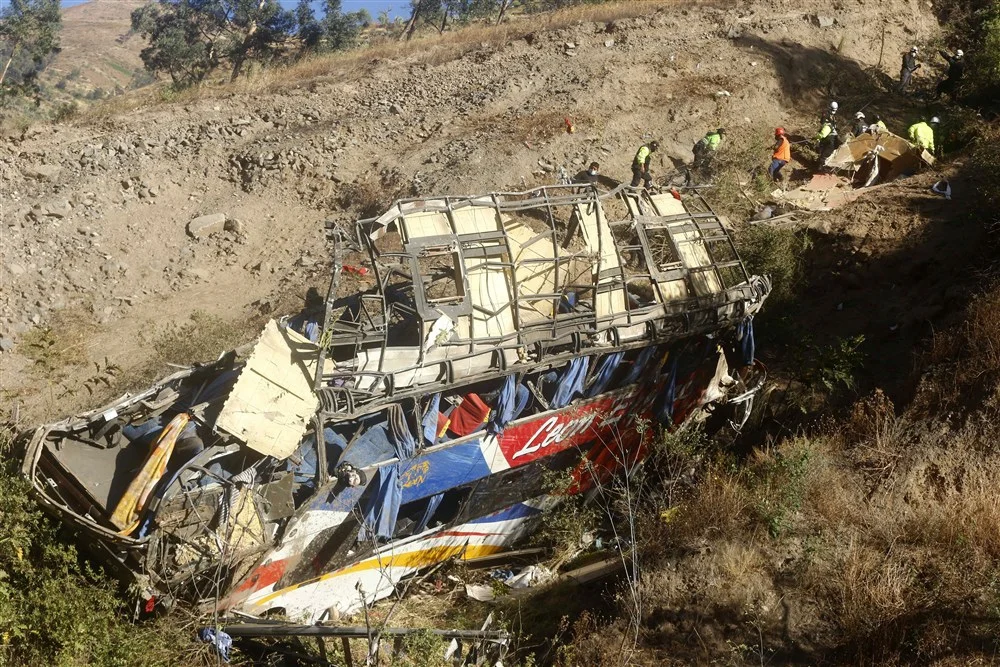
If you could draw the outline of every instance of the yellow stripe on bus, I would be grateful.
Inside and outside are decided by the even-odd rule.
[[[490,555],[501,551],[505,547],[493,545],[450,545],[437,547],[380,558],[376,556],[348,567],[277,591],[255,602],[255,606],[264,605],[280,596],[300,588],[321,582],[325,580],[367,570],[394,567],[422,568],[458,555],[464,560]]]

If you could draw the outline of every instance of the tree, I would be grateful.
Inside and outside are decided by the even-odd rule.
[[[295,10],[295,14],[297,27],[297,37],[302,41],[302,51],[313,51],[318,49],[322,40],[324,32],[322,25],[316,18],[310,0],[299,0]]]
[[[509,1],[499,0],[411,0],[411,14],[404,35],[407,40],[411,38],[418,24],[426,24],[434,26],[439,33],[443,33],[449,22],[467,23],[471,21],[491,16],[499,11],[503,11]]]
[[[44,69],[51,56],[59,51],[59,31],[61,27],[61,17],[59,9],[59,0],[11,0],[6,8],[0,11],[0,49],[4,62],[3,69],[0,73],[0,95],[6,96],[15,94],[38,93],[37,77]]]
[[[150,42],[140,55],[150,72],[168,72],[176,85],[188,85],[199,82],[225,59],[232,64],[231,81],[239,77],[246,60],[266,60],[295,30],[296,16],[280,7],[277,0],[160,0],[133,11],[132,27]]]
[[[175,86],[184,86],[198,83],[219,64],[219,54],[215,44],[218,35],[213,31],[213,23],[186,2],[168,3],[149,3],[133,11],[131,18],[133,30],[149,41],[149,45],[139,53],[146,69],[153,74],[164,72],[169,74]]]
[[[233,66],[231,81],[237,79],[245,61],[249,59],[262,60],[270,56],[276,47],[284,42],[295,28],[295,16],[281,7],[276,0],[235,0],[231,2],[222,2],[212,3],[231,10],[226,24],[230,31],[227,55]]]
[[[342,50],[350,48],[356,44],[357,40],[364,17],[361,12],[343,13],[341,0],[325,0],[325,15],[323,21],[323,25],[325,36],[326,48],[330,50]]]

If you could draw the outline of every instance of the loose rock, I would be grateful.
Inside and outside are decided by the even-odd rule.
[[[218,213],[198,217],[190,221],[187,226],[187,231],[189,235],[195,238],[201,238],[212,234],[216,232],[224,230],[227,217],[225,213]]]

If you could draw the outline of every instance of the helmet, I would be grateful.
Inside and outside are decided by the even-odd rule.
[[[654,151],[658,149],[659,145],[658,141],[654,140],[648,143],[648,145],[651,151]]]
[[[865,117],[864,113],[860,111],[855,114],[855,118],[858,119],[864,119]]]
[[[718,128],[716,131],[716,133],[720,135],[724,135],[726,134],[726,130],[723,128]]]
[[[779,127],[775,129],[774,133],[776,137],[784,136],[785,134],[785,130],[783,127]]]
[[[839,108],[839,104],[835,101],[831,101],[829,107],[831,111],[837,111]]]
[[[940,119],[936,116],[935,116],[930,119],[930,123],[932,124],[936,124],[940,123]]]
[[[918,47],[915,45],[911,47],[910,52],[915,54],[916,53],[918,52]]]
[[[964,52],[960,49],[959,48],[956,52],[956,57],[960,58],[964,56]]]

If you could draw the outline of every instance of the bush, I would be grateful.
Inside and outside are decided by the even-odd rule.
[[[787,303],[800,293],[805,283],[805,254],[813,245],[807,233],[781,229],[763,225],[748,225],[739,230],[735,238],[737,248],[750,274],[768,275],[772,278],[773,290],[769,298],[769,310],[773,310],[775,303]]]
[[[114,584],[79,559],[75,549],[61,539],[55,522],[43,515],[33,498],[28,482],[19,474],[17,460],[10,454],[11,432],[5,429],[0,432],[0,549],[0,665],[169,665],[178,663],[178,651],[184,651],[184,643],[167,624],[134,625],[127,620],[127,610],[117,596]]]
[[[79,113],[79,105],[75,102],[67,102],[56,107],[53,113],[53,122],[64,122],[74,119]]]

